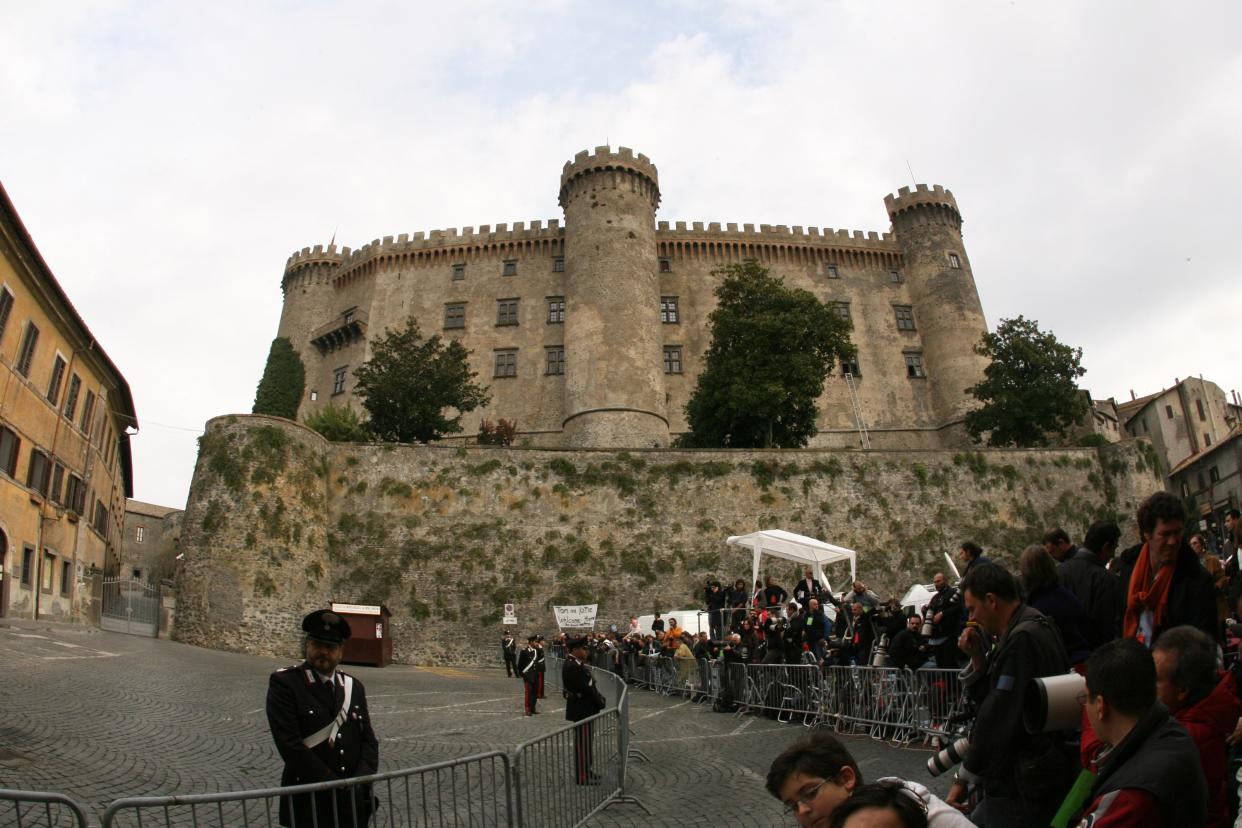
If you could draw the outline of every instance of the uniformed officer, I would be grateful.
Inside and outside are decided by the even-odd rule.
[[[570,721],[583,723],[574,728],[574,755],[575,783],[582,785],[598,784],[599,776],[592,771],[593,738],[593,723],[582,721],[593,716],[606,706],[606,701],[596,686],[593,676],[585,664],[587,653],[587,641],[583,638],[576,638],[567,643],[568,652],[562,671],[562,686],[566,701],[566,718]]]
[[[502,651],[507,677],[520,676],[516,668],[516,654],[517,650],[516,641],[511,633],[506,630],[501,642],[502,647]]]
[[[517,666],[519,674],[523,678],[524,696],[524,712],[527,716],[537,714],[537,707],[539,675],[536,669],[538,658],[538,651],[535,645],[537,641],[537,635],[533,634],[528,637],[528,643],[517,655]]]
[[[537,689],[537,695],[539,699],[546,699],[544,684],[545,684],[546,664],[545,640],[543,635],[539,633],[536,637],[535,647],[537,651],[536,653]]]
[[[307,615],[302,621],[304,662],[274,672],[270,678],[266,706],[268,721],[276,747],[285,763],[281,778],[282,787],[374,774],[378,767],[378,744],[370,720],[363,683],[337,669],[351,628],[345,619],[330,610],[318,610]],[[318,825],[324,828],[354,828],[368,824],[374,807],[370,784],[338,788],[323,792],[282,797],[280,804],[280,825],[300,828]]]

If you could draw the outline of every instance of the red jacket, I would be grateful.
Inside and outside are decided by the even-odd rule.
[[[1222,672],[1220,681],[1210,694],[1197,703],[1173,712],[1174,718],[1185,727],[1193,739],[1200,754],[1209,794],[1207,828],[1228,828],[1231,824],[1227,796],[1227,750],[1226,737],[1232,733],[1242,712],[1242,706],[1232,674]]]

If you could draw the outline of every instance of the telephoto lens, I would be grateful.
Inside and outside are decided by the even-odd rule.
[[[1023,722],[1028,733],[1033,734],[1075,729],[1081,725],[1082,703],[1079,699],[1085,694],[1085,679],[1075,672],[1062,675],[1033,679],[1031,692],[1026,693],[1023,714]]]
[[[927,763],[928,773],[934,777],[939,776],[962,762],[969,746],[969,738],[962,737],[930,757]]]
[[[929,619],[923,621],[920,631],[920,635],[925,638],[932,638],[934,631],[934,627],[933,622]]]

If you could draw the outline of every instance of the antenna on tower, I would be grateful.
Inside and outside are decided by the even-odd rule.
[[[906,162],[908,170],[909,171],[912,183],[917,186],[917,181],[909,161],[907,158]]]
[[[339,228],[339,224],[334,230],[330,241],[328,246],[333,246],[335,243],[335,237]]]

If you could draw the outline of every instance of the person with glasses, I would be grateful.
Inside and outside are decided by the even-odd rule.
[[[1099,828],[1147,828],[1153,826],[1199,828],[1207,823],[1208,792],[1201,760],[1193,739],[1157,698],[1158,671],[1150,651],[1134,638],[1114,640],[1096,650],[1086,662],[1086,692],[1079,697],[1094,736],[1107,748],[1096,759],[1097,776],[1085,801],[1090,803],[1071,824]]]
[[[766,787],[770,794],[784,804],[786,814],[791,815],[803,828],[824,828],[838,823],[832,822],[834,813],[864,789],[862,774],[848,749],[833,735],[821,732],[799,739],[774,759],[767,774]],[[901,789],[925,812],[926,822],[922,823],[933,828],[970,828],[973,824],[962,814],[917,783],[887,777],[878,781]]]

